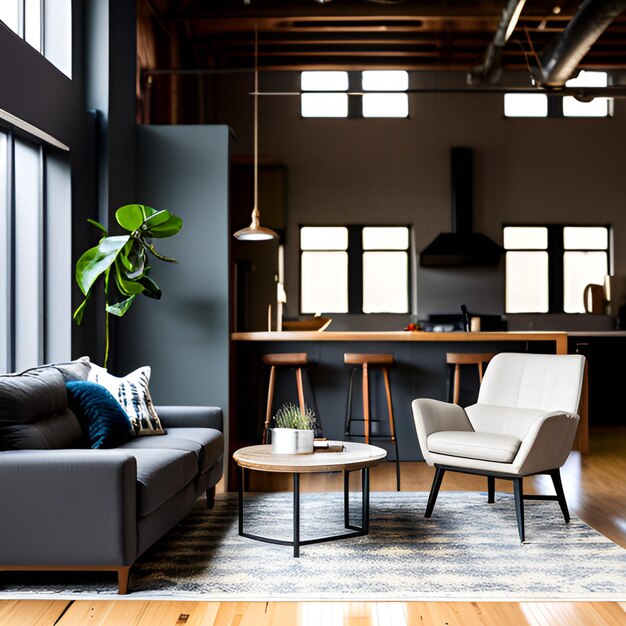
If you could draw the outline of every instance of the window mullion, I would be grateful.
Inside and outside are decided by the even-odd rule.
[[[8,270],[9,274],[8,278],[9,282],[9,303],[8,312],[9,318],[8,322],[9,330],[8,363],[8,371],[15,371],[16,367],[16,343],[15,339],[16,335],[16,274],[16,210],[15,187],[15,142],[13,133],[9,131],[8,136],[8,177],[7,175],[9,210],[9,265]]]
[[[564,271],[563,267],[564,261],[563,227],[555,225],[548,225],[548,273],[549,295],[549,313],[559,313],[564,311]]]
[[[348,312],[352,314],[359,314],[363,312],[363,259],[362,226],[352,225],[348,227]]]
[[[348,118],[363,118],[363,99],[362,95],[357,96],[355,95],[348,95]],[[362,91],[362,72],[352,71],[348,73],[348,92],[357,92]]]

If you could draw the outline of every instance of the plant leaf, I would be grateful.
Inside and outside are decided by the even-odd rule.
[[[127,275],[122,263],[121,263],[119,259],[115,261],[114,270],[114,274],[116,285],[120,293],[125,296],[137,295],[143,293],[145,289],[143,285],[136,280],[131,280]]]
[[[86,251],[79,259],[76,266],[76,280],[83,294],[87,295],[89,291],[97,279],[101,275],[111,266],[122,249],[129,239],[129,235],[122,235],[102,238],[98,245]]]
[[[158,285],[147,276],[143,276],[139,281],[145,288],[144,295],[154,299],[160,299],[162,294],[162,293]]]
[[[153,227],[164,223],[168,221],[172,216],[167,210],[160,210],[152,215],[145,219],[141,227],[142,229],[147,230]]]
[[[132,295],[126,299],[114,304],[107,305],[106,310],[109,313],[118,317],[122,317],[130,308],[136,296]]]
[[[78,326],[81,324],[84,316],[85,308],[91,294],[89,292],[80,305],[78,306],[73,315],[73,318]]]
[[[119,225],[129,231],[133,232],[140,228],[146,219],[158,212],[153,208],[138,204],[130,204],[120,207],[116,212],[116,219]]]
[[[149,238],[164,238],[172,236],[178,233],[181,229],[183,225],[183,219],[175,215],[171,215],[168,220],[160,224],[152,226],[146,231],[142,232],[142,235]]]
[[[91,224],[99,229],[103,232],[105,236],[108,236],[108,232],[106,228],[99,222],[95,220],[88,218],[87,221]]]

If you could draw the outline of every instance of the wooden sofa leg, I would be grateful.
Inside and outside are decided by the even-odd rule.
[[[118,595],[126,595],[128,592],[130,571],[131,567],[127,566],[118,569]]]
[[[213,508],[215,500],[215,497],[216,489],[214,485],[212,488],[206,491],[207,504],[207,508],[209,509]]]

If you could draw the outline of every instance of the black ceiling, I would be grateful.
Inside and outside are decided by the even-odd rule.
[[[180,53],[176,55],[178,67],[216,69],[250,68],[254,62],[254,30],[259,29],[258,68],[279,70],[397,68],[416,70],[469,70],[482,62],[488,45],[493,39],[505,3],[491,0],[458,1],[392,0],[335,0],[328,2],[312,0],[141,0],[169,41],[180,47]],[[516,28],[501,52],[503,69],[527,69],[533,60],[564,28],[578,9],[580,1],[527,0]],[[621,15],[605,30],[579,64],[580,68],[626,69],[626,16]]]

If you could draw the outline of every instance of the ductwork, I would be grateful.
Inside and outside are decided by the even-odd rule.
[[[499,82],[502,72],[501,62],[502,56],[502,50],[516,26],[526,0],[508,0],[505,6],[495,35],[493,41],[489,44],[482,64],[476,67],[466,75],[468,84],[481,84],[486,83],[494,85]]]
[[[504,251],[502,247],[483,234],[473,232],[472,222],[473,204],[473,149],[466,147],[453,147],[451,151],[451,190],[452,232],[439,234],[420,254],[420,265],[424,267],[441,267],[497,265]]]
[[[585,0],[564,30],[541,54],[539,60],[539,67],[533,68],[533,76],[538,86],[561,87],[574,74],[580,62],[600,36],[617,16],[621,14],[626,8],[626,0]]]

